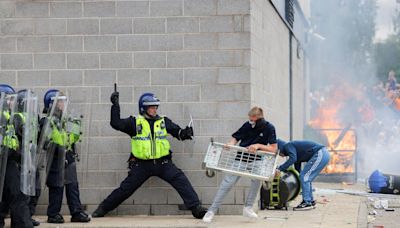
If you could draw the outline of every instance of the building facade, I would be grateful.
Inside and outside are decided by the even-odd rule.
[[[111,105],[109,99],[114,82],[118,83],[122,116],[137,115],[137,100],[143,92],[154,92],[161,100],[160,112],[185,127],[191,115],[194,119],[196,141],[183,143],[171,138],[174,162],[183,169],[195,188],[203,204],[210,205],[221,180],[221,174],[209,179],[202,168],[202,161],[211,137],[224,143],[230,136],[247,118],[247,111],[255,104],[265,109],[267,119],[275,125],[278,137],[286,139],[302,137],[304,118],[306,82],[306,58],[303,48],[305,29],[300,7],[297,1],[235,0],[114,0],[107,1],[59,0],[20,1],[5,0],[0,2],[0,82],[9,84],[18,88],[32,88],[42,98],[48,88],[57,88],[67,92],[70,97],[70,112],[85,114],[85,136],[82,143],[79,173],[82,202],[90,212],[116,187],[127,174],[127,161],[130,151],[130,138],[112,129],[109,123]],[[121,214],[185,214],[178,208],[182,201],[176,191],[160,179],[151,178],[131,197],[112,213]],[[226,198],[220,214],[235,214],[241,212],[247,190],[248,180],[241,180]],[[38,209],[39,213],[45,212],[47,200],[47,190],[42,195]],[[295,12],[295,22],[291,24],[287,21],[286,9]],[[282,7],[280,2],[293,3]]]

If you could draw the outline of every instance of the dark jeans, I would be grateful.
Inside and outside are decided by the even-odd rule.
[[[121,182],[120,186],[111,193],[100,205],[105,212],[109,212],[117,207],[137,190],[146,180],[152,176],[156,176],[171,184],[177,191],[183,200],[187,208],[192,208],[200,204],[200,202],[197,195],[188,179],[182,171],[173,164],[171,160],[165,159],[163,160],[157,160],[157,162],[152,161],[141,161],[137,162],[133,165],[126,178]]]

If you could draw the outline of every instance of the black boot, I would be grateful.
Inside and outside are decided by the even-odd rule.
[[[50,223],[55,223],[59,224],[64,223],[64,219],[62,215],[60,214],[55,215],[57,216],[50,217],[49,215],[47,222]]]
[[[8,208],[7,210],[5,204],[1,203],[0,204],[0,228],[4,228],[5,226],[5,220],[8,216]]]
[[[202,207],[201,205],[198,205],[196,206],[191,209],[192,213],[193,216],[198,219],[202,219],[206,213],[207,212],[207,208]]]
[[[33,226],[39,226],[40,224],[40,222],[32,218],[31,219]]]
[[[87,223],[91,221],[90,217],[84,212],[79,212],[81,213],[72,216],[71,218],[71,222]]]
[[[104,217],[107,212],[102,209],[101,205],[99,205],[97,209],[92,213],[92,217],[94,218],[99,217]]]

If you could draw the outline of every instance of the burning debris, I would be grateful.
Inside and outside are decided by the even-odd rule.
[[[324,169],[323,173],[331,176],[335,174],[340,176],[353,174],[355,178],[364,178],[375,169],[385,168],[384,172],[390,172],[395,173],[400,171],[397,164],[394,161],[400,151],[400,140],[397,135],[400,135],[400,123],[399,119],[400,113],[397,109],[396,103],[391,101],[390,96],[393,92],[387,91],[381,82],[375,86],[367,87],[362,84],[354,85],[348,82],[339,81],[335,84],[318,91],[310,94],[311,102],[311,116],[305,138],[317,141],[326,145],[331,154],[331,160],[328,166]],[[384,162],[385,167],[381,167]]]
[[[321,99],[318,108],[314,108],[315,112],[309,123],[311,130],[315,132],[319,137],[329,150],[331,154],[331,159],[328,165],[323,171],[324,174],[334,174],[355,173],[355,157],[357,148],[356,133],[353,128],[354,124],[354,121],[350,121],[343,116],[342,110],[346,108],[352,102],[354,97],[359,97],[359,95],[355,94],[348,85],[344,84],[336,90],[332,90],[328,92],[328,96]]]

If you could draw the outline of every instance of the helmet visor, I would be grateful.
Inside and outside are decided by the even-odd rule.
[[[160,102],[158,101],[144,101],[143,104],[143,106],[159,106],[160,104]]]

